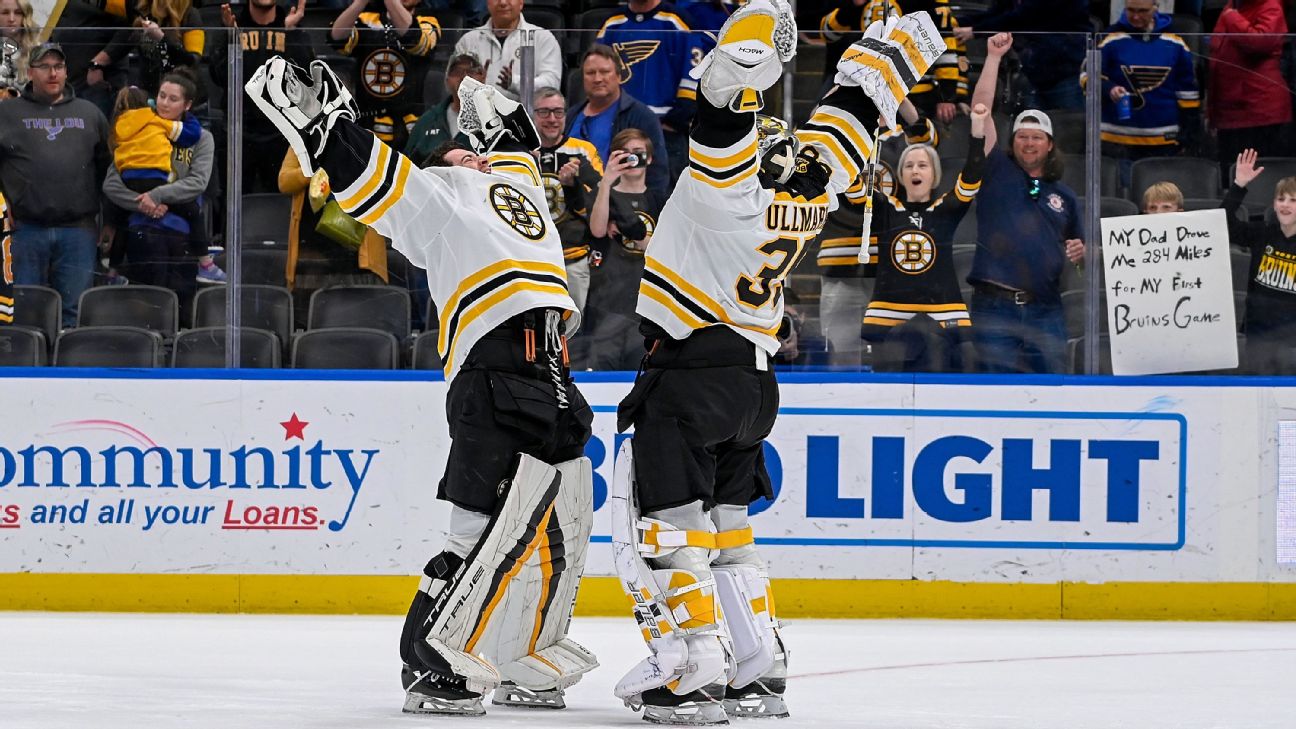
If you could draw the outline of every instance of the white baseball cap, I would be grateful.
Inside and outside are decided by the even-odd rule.
[[[1013,134],[1022,129],[1037,129],[1042,131],[1052,138],[1053,134],[1053,128],[1050,117],[1040,110],[1032,109],[1027,109],[1018,114],[1014,122],[1012,130]]]

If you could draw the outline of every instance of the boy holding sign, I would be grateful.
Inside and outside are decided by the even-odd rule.
[[[1255,149],[1246,149],[1237,156],[1234,178],[1222,204],[1228,214],[1230,241],[1252,251],[1247,290],[1245,319],[1247,368],[1252,374],[1275,375],[1296,375],[1296,324],[1292,322],[1296,307],[1296,177],[1282,178],[1275,187],[1272,222],[1241,222],[1234,216],[1246,194],[1246,187],[1265,170],[1256,166],[1258,154]]]

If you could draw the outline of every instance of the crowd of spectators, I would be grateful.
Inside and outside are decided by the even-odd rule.
[[[14,283],[58,291],[61,328],[77,327],[81,294],[95,284],[156,285],[177,292],[185,326],[196,290],[225,281],[226,250],[266,248],[280,273],[255,280],[291,291],[295,328],[310,327],[311,293],[333,286],[386,286],[409,291],[415,330],[437,328],[421,277],[371,231],[341,232],[332,223],[327,178],[303,176],[281,135],[246,103],[241,119],[227,118],[231,37],[240,48],[243,82],[273,54],[304,66],[320,58],[349,80],[365,127],[422,166],[466,155],[457,127],[459,83],[467,76],[495,86],[531,107],[544,145],[537,152],[554,221],[562,237],[570,287],[588,322],[572,346],[578,367],[634,369],[637,359],[633,298],[656,218],[687,163],[687,136],[698,87],[690,72],[714,44],[714,34],[734,7],[726,2],[631,0],[623,5],[512,0],[248,0],[242,4],[200,6],[196,0],[69,0],[45,44],[28,0],[0,0],[0,85],[12,99],[0,102],[0,183],[11,217]],[[911,126],[886,132],[879,174],[844,196],[816,250],[794,268],[788,291],[800,301],[785,327],[792,363],[872,367],[887,348],[863,315],[873,307],[952,306],[956,303],[878,300],[878,253],[894,253],[884,230],[859,231],[863,189],[917,217],[955,187],[959,169],[985,153],[980,191],[965,189],[955,222],[932,236],[942,282],[956,269],[960,315],[904,317],[910,328],[942,340],[942,358],[899,357],[901,369],[1073,372],[1076,332],[1063,298],[1101,268],[1083,261],[1094,231],[1086,231],[1085,96],[1088,83],[1100,86],[1102,147],[1104,201],[1126,195],[1149,211],[1227,201],[1239,249],[1282,234],[1257,228],[1266,210],[1241,207],[1246,184],[1234,170],[1248,149],[1264,160],[1292,156],[1296,45],[1286,34],[1296,3],[1279,0],[1118,0],[1102,3],[1079,0],[824,0],[797,3],[804,50],[797,72],[793,109],[772,98],[775,112],[787,117],[825,88],[836,58],[871,21],[890,15],[928,10],[946,38],[947,51],[913,89]],[[232,187],[244,196],[284,196],[281,239],[268,246],[223,229]],[[1181,156],[1215,161],[1220,179],[1204,197],[1167,184],[1135,187],[1136,162]],[[234,126],[240,140],[238,186],[227,179],[227,130]],[[980,138],[967,133],[975,103],[992,114]],[[1100,53],[1100,79],[1086,77],[1086,49]],[[529,79],[522,68],[522,46],[533,48]],[[876,253],[868,265],[854,259],[862,245]]]

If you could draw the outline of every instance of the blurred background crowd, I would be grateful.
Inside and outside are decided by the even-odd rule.
[[[1,364],[85,366],[222,366],[236,341],[243,366],[323,368],[437,368],[437,319],[424,278],[379,236],[341,213],[322,174],[307,178],[272,125],[235,96],[260,63],[278,54],[304,66],[319,58],[340,74],[357,98],[362,124],[420,166],[438,164],[458,140],[456,88],[465,76],[495,85],[531,108],[543,145],[537,152],[555,225],[562,236],[570,288],[586,322],[571,342],[574,369],[635,370],[644,352],[634,312],[638,281],[658,217],[687,162],[687,136],[697,91],[690,74],[735,6],[722,2],[506,0],[250,0],[240,5],[195,0],[72,0],[42,9],[25,0],[0,0],[0,174],[11,260],[0,295]],[[1224,207],[1230,218],[1230,263],[1242,373],[1296,374],[1296,339],[1288,336],[1296,301],[1296,142],[1292,132],[1296,37],[1286,35],[1296,1],[1285,0],[801,0],[799,53],[766,112],[799,123],[827,87],[838,56],[872,20],[925,9],[936,18],[949,50],[913,89],[901,128],[883,131],[878,171],[843,195],[821,238],[801,255],[786,280],[781,367],[887,371],[1109,373],[1106,301],[1092,223],[1093,218]],[[861,230],[867,195],[901,222]],[[992,114],[985,137],[972,137],[971,108],[982,102]],[[904,229],[903,218],[940,216],[922,237]]]

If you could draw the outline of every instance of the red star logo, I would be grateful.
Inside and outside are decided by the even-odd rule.
[[[295,437],[300,440],[304,440],[304,431],[309,422],[300,420],[294,411],[290,420],[279,423],[285,430],[285,441]]]

